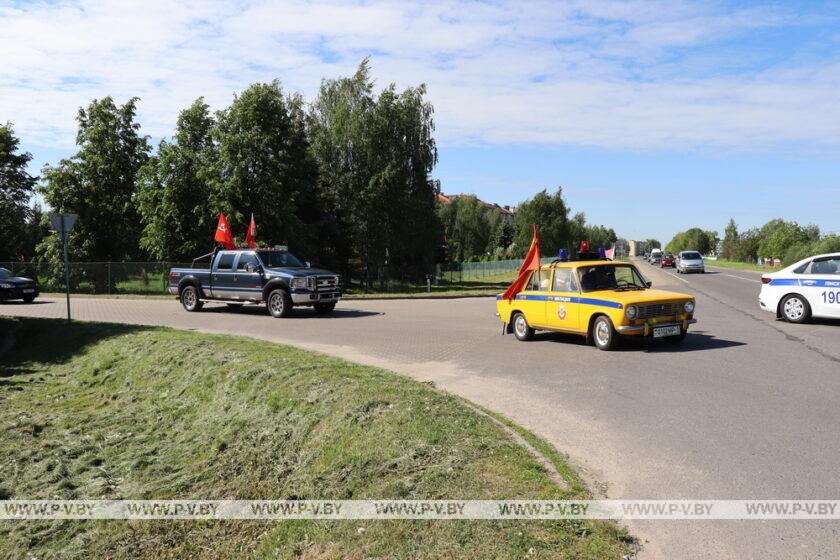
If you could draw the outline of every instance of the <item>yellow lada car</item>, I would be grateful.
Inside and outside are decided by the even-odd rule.
[[[603,351],[613,349],[622,336],[644,336],[679,342],[685,338],[689,325],[694,323],[695,299],[689,295],[654,289],[633,264],[606,260],[587,260],[583,261],[557,261],[533,271],[525,288],[510,301],[497,296],[497,310],[506,332],[513,332],[518,340],[529,340],[536,330],[581,334]]]

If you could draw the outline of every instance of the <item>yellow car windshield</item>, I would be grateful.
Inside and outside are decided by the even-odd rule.
[[[647,289],[647,284],[633,265],[613,264],[615,265],[604,265],[582,266],[578,270],[580,285],[583,292],[589,292],[603,290],[612,290],[621,291]]]

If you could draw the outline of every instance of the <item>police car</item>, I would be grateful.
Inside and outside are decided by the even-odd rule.
[[[840,318],[840,253],[813,256],[802,260],[780,271],[762,276],[762,286],[759,296],[759,304],[763,310],[774,313],[778,317],[794,323],[802,323],[808,321],[811,317]]]

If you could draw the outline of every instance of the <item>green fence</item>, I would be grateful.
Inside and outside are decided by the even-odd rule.
[[[404,271],[386,267],[372,275],[376,280],[362,281],[362,274],[357,271],[346,271],[341,280],[347,293],[417,293],[431,291],[492,290],[510,282],[522,264],[522,259],[483,262],[441,263],[427,274],[409,274]],[[70,262],[70,292],[80,294],[150,294],[160,295],[167,294],[167,274],[171,267],[190,267],[192,263],[148,262],[98,262],[94,263]],[[0,266],[9,270],[16,275],[37,279],[42,292],[64,292],[64,263],[34,262],[0,262]],[[542,262],[551,262],[550,257]]]
[[[166,294],[166,277],[170,268],[174,266],[191,266],[183,263],[141,262],[102,262],[98,263],[70,263],[70,293],[91,294]],[[64,263],[34,262],[0,262],[0,267],[6,268],[16,275],[36,279],[42,292],[63,292],[65,288]]]

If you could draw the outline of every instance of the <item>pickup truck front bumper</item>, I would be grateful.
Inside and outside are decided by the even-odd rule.
[[[338,301],[341,297],[341,292],[339,291],[321,292],[295,291],[290,294],[294,305],[310,305],[321,302],[325,302]]]

